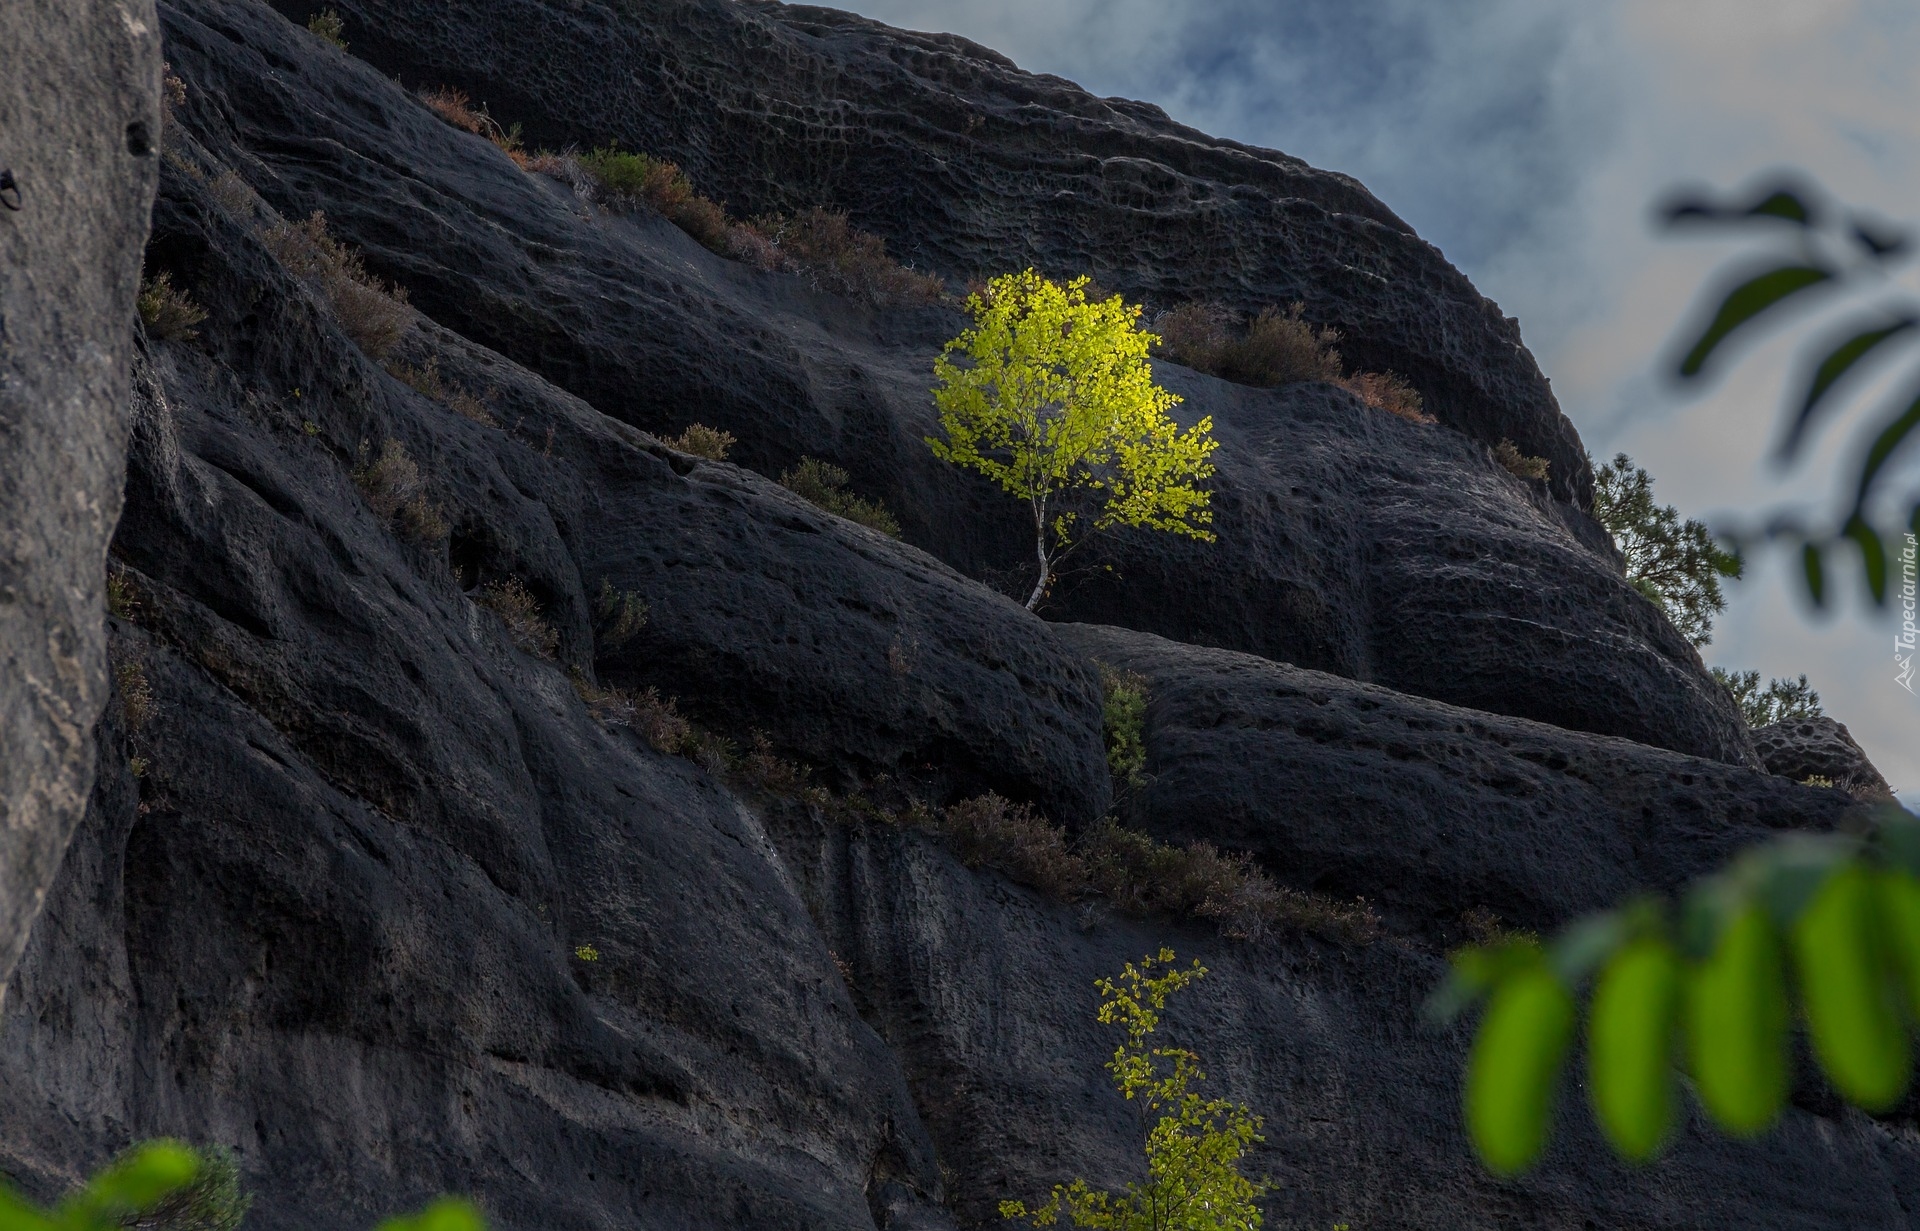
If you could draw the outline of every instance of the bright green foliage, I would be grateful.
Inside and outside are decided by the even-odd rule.
[[[1061,561],[1091,532],[1122,526],[1156,529],[1211,542],[1209,493],[1196,485],[1213,474],[1210,417],[1183,432],[1167,412],[1181,399],[1154,384],[1146,352],[1156,337],[1136,327],[1141,309],[1116,298],[1088,302],[1084,276],[1062,287],[1031,270],[999,277],[965,302],[975,324],[948,343],[935,365],[935,398],[944,439],[927,438],[940,459],[978,471],[1030,505],[1040,574],[1026,606],[1037,607]]]
[[[1727,688],[1740,708],[1748,726],[1755,729],[1791,719],[1819,717],[1824,713],[1818,693],[1811,688],[1804,673],[1795,682],[1774,678],[1763,691],[1760,687],[1758,671],[1730,672],[1718,667],[1712,669],[1713,677]]]
[[[237,1231],[253,1199],[240,1188],[237,1159],[232,1151],[217,1145],[197,1152],[199,1167],[193,1181],[163,1198],[142,1214],[121,1220],[121,1226],[136,1231]],[[144,1146],[123,1153],[117,1162],[131,1162]]]
[[[1682,521],[1673,506],[1658,506],[1652,497],[1650,476],[1622,452],[1606,465],[1595,468],[1594,516],[1609,531],[1626,559],[1628,581],[1666,612],[1673,625],[1696,646],[1710,642],[1712,618],[1726,607],[1718,579],[1741,575],[1739,557],[1721,548],[1703,523],[1693,520]]]
[[[1855,210],[1819,208],[1797,188],[1762,187],[1756,202],[1686,199],[1668,208],[1668,221],[1676,225],[1728,226],[1746,234],[1771,234],[1779,240],[1765,270],[1754,274],[1755,254],[1743,254],[1719,301],[1676,367],[1682,379],[1697,379],[1712,370],[1707,361],[1733,337],[1754,332],[1761,323],[1788,319],[1781,306],[1803,307],[1838,292],[1864,288],[1883,291],[1887,269],[1916,251],[1908,235],[1864,222]],[[1910,527],[1920,534],[1920,501],[1910,495],[1886,510],[1876,509],[1875,491],[1894,456],[1920,432],[1920,399],[1892,405],[1881,418],[1860,422],[1853,453],[1861,459],[1850,502],[1823,528],[1810,529],[1797,511],[1779,510],[1751,532],[1728,530],[1737,539],[1783,542],[1799,549],[1807,592],[1816,606],[1825,604],[1829,550],[1846,542],[1859,549],[1864,587],[1877,605],[1885,605],[1890,588],[1889,547]],[[1791,463],[1812,439],[1816,418],[1844,408],[1852,393],[1872,388],[1853,374],[1920,342],[1919,320],[1896,296],[1871,307],[1849,305],[1834,331],[1823,330],[1802,353],[1802,366],[1810,373],[1801,396],[1788,400],[1787,425],[1776,456]],[[1897,514],[1905,509],[1906,526],[1871,519]],[[1802,294],[1822,287],[1819,297]]]
[[[381,1223],[375,1231],[486,1231],[486,1221],[476,1207],[468,1201],[457,1197],[442,1196],[414,1215],[391,1218]]]
[[[202,1162],[192,1149],[175,1140],[151,1141],[123,1155],[49,1211],[39,1210],[0,1184],[0,1231],[107,1231],[129,1224],[158,1206],[162,1201],[193,1184],[202,1171]]]
[[[1620,949],[1601,972],[1592,997],[1588,1043],[1590,1086],[1599,1123],[1609,1140],[1622,1156],[1637,1162],[1652,1157],[1665,1140],[1673,1120],[1673,1033],[1679,1009],[1680,961],[1669,942],[1657,937],[1644,937]]]
[[[1146,704],[1146,679],[1137,673],[1117,670],[1103,663],[1096,663],[1102,679],[1104,697],[1103,724],[1110,771],[1113,777],[1131,786],[1143,783],[1146,758],[1144,743]]]
[[[37,1209],[0,1182],[0,1231],[237,1231],[252,1201],[239,1187],[237,1162],[231,1152],[218,1146],[200,1152],[177,1140],[161,1139],[130,1148],[50,1210]],[[486,1221],[469,1201],[443,1196],[416,1215],[384,1221],[376,1231],[486,1231]]]
[[[1444,1020],[1481,997],[1489,999],[1466,1073],[1468,1126],[1481,1159],[1494,1171],[1510,1175],[1536,1160],[1551,1122],[1551,1099],[1578,1014],[1577,993],[1597,970],[1588,1015],[1589,1088],[1598,1120],[1619,1154],[1638,1162],[1656,1154],[1674,1122],[1672,1060],[1683,1056],[1703,1108],[1726,1131],[1743,1137],[1761,1133],[1777,1118],[1792,1084],[1790,1034],[1796,999],[1819,1066],[1838,1095],[1869,1111],[1886,1111],[1904,1098],[1910,1077],[1909,1035],[1920,1015],[1920,817],[1888,805],[1869,836],[1794,834],[1748,853],[1726,871],[1696,886],[1676,911],[1654,900],[1573,923],[1543,950],[1527,942],[1462,950],[1428,1010]]]
[[[1064,1213],[1073,1226],[1111,1231],[1252,1231],[1263,1224],[1256,1202],[1270,1185],[1242,1177],[1238,1164],[1251,1144],[1265,1140],[1257,1133],[1262,1121],[1244,1106],[1221,1099],[1204,1099],[1190,1088],[1204,1079],[1196,1054],[1179,1048],[1149,1048],[1147,1036],[1155,1031],[1168,998],[1207,973],[1197,961],[1185,969],[1176,968],[1174,951],[1163,948],[1158,955],[1145,957],[1138,968],[1128,962],[1118,980],[1100,979],[1095,983],[1104,996],[1098,1020],[1123,1027],[1125,1036],[1107,1067],[1123,1097],[1141,1102],[1143,1117],[1158,1115],[1146,1137],[1149,1179],[1118,1195],[1093,1189],[1082,1179],[1056,1187],[1048,1201],[1031,1211],[1022,1201],[1002,1202],[1001,1215],[1040,1227],[1054,1227]]]
[[[344,30],[344,22],[340,14],[334,9],[330,7],[310,16],[307,25],[308,30],[341,50],[345,50],[348,45],[343,36]]]
[[[1713,948],[1693,968],[1685,991],[1687,1059],[1703,1106],[1728,1133],[1744,1137],[1757,1135],[1773,1123],[1786,1099],[1789,1082],[1788,1042],[1791,1019],[1781,939],[1767,910],[1756,901],[1741,905],[1725,923]]]
[[[1512,1174],[1524,1169],[1538,1156],[1546,1140],[1557,1076],[1572,1035],[1576,1014],[1571,996],[1542,961],[1523,962],[1495,988],[1469,1060],[1465,1101],[1469,1133],[1487,1166],[1498,1174]]]
[[[1836,1090],[1855,1104],[1874,1111],[1886,1111],[1900,1099],[1910,1077],[1906,1025],[1901,1016],[1897,983],[1900,972],[1888,969],[1875,872],[1862,864],[1849,864],[1834,870],[1793,925],[1791,935],[1797,974],[1814,1051]]]

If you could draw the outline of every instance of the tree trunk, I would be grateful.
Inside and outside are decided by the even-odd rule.
[[[1036,538],[1036,553],[1039,565],[1039,576],[1035,586],[1025,605],[1027,610],[1034,611],[1044,593],[1049,574],[1049,563],[1045,549],[1044,530]]]

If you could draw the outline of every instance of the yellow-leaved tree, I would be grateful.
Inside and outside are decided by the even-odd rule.
[[[1119,979],[1095,981],[1104,998],[1097,1015],[1102,1023],[1122,1025],[1126,1035],[1106,1067],[1124,1098],[1140,1101],[1143,1118],[1156,1115],[1145,1142],[1149,1178],[1117,1195],[1091,1188],[1083,1178],[1055,1187],[1048,1201],[1033,1210],[1020,1201],[1001,1202],[1002,1217],[1027,1220],[1036,1227],[1052,1227],[1064,1213],[1074,1226],[1099,1231],[1255,1231],[1263,1222],[1257,1202],[1270,1185],[1241,1176],[1238,1164],[1251,1144],[1265,1140],[1258,1133],[1262,1121],[1244,1106],[1224,1099],[1205,1099],[1190,1087],[1204,1079],[1196,1054],[1180,1048],[1149,1048],[1147,1038],[1156,1028],[1169,996],[1207,973],[1197,961],[1184,970],[1174,966],[1175,952],[1165,948],[1136,967],[1128,962]]]
[[[927,438],[936,457],[983,474],[1029,504],[1033,518],[1039,576],[1025,606],[1036,608],[1062,560],[1091,533],[1117,526],[1151,528],[1212,542],[1209,493],[1196,485],[1213,475],[1210,417],[1183,431],[1166,412],[1181,399],[1154,384],[1146,354],[1157,337],[1138,328],[1139,309],[1118,298],[1088,301],[1085,276],[1061,285],[1030,270],[995,278],[965,303],[975,324],[948,343],[935,365],[935,399],[944,439]]]

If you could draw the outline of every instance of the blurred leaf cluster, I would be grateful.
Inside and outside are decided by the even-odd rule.
[[[1920,817],[1888,806],[1859,834],[1791,834],[1745,854],[1726,871],[1698,883],[1676,903],[1652,898],[1574,922],[1545,945],[1526,937],[1457,951],[1449,976],[1427,1004],[1430,1017],[1445,1022],[1484,1002],[1466,1073],[1464,1104],[1469,1135],[1482,1160],[1496,1173],[1515,1174],[1536,1162],[1548,1139],[1556,1091],[1584,1012],[1586,1083],[1595,1119],[1618,1154],[1636,1162],[1656,1156],[1677,1123],[1679,1073],[1685,1072],[1706,1115],[1735,1137],[1759,1134],[1778,1118],[1792,1083],[1793,1032],[1803,1024],[1818,1066],[1836,1093],[1867,1111],[1887,1111],[1905,1095],[1911,1074],[1911,1029],[1920,1022]]]
[[[1908,236],[1856,212],[1829,207],[1811,188],[1778,182],[1743,202],[1717,202],[1703,195],[1685,195],[1664,209],[1665,221],[1674,228],[1759,229],[1769,234],[1771,252],[1742,260],[1727,274],[1714,306],[1677,363],[1677,376],[1688,383],[1706,378],[1730,342],[1753,337],[1762,326],[1780,323],[1789,308],[1804,307],[1845,291],[1880,286],[1888,271],[1911,252]],[[1807,593],[1816,606],[1825,604],[1831,557],[1843,545],[1858,551],[1866,589],[1877,605],[1887,601],[1890,543],[1909,531],[1920,533],[1920,490],[1898,500],[1878,499],[1891,463],[1920,428],[1920,389],[1915,389],[1861,428],[1858,470],[1843,506],[1829,524],[1811,527],[1791,513],[1776,514],[1759,527],[1721,530],[1737,546],[1753,539],[1797,546]],[[1845,308],[1837,329],[1810,340],[1802,350],[1804,377],[1790,396],[1776,459],[1783,466],[1794,463],[1823,424],[1848,402],[1865,371],[1888,362],[1920,340],[1920,309],[1884,296],[1870,305]],[[1888,520],[1888,508],[1905,510],[1906,526],[1896,526]]]

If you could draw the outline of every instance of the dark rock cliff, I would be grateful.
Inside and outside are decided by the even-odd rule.
[[[0,980],[11,971],[91,788],[93,769],[90,731],[106,698],[103,556],[119,510],[133,299],[160,162],[159,30],[151,0],[30,1],[0,6],[0,172],[10,177],[0,194],[0,716]]]
[[[942,308],[880,313],[710,255],[656,216],[606,214],[433,118],[388,78],[250,0],[167,0],[167,57],[185,81],[147,254],[209,310],[197,340],[144,341],[136,360],[126,510],[112,548],[130,588],[110,637],[148,699],[120,698],[94,732],[102,774],[9,990],[0,1031],[0,1169],[45,1197],[130,1140],[167,1132],[236,1149],[259,1228],[354,1227],[448,1189],[476,1194],[499,1227],[922,1228],[993,1222],[995,1203],[1079,1175],[1106,1186],[1139,1178],[1139,1125],[1100,1072],[1114,1041],[1092,1018],[1091,979],[1167,942],[1213,968],[1167,1026],[1206,1058],[1214,1087],[1265,1114],[1270,1225],[1907,1227],[1920,1169],[1910,1116],[1870,1120],[1809,1087],[1767,1140],[1735,1145],[1689,1125],[1661,1163],[1635,1171],[1610,1162],[1575,1101],[1540,1172],[1500,1184],[1471,1162],[1454,1112],[1464,1038],[1415,1021],[1468,911],[1542,928],[1638,888],[1670,888],[1775,829],[1833,827],[1852,800],[1772,776],[1683,641],[1586,544],[1578,514],[1498,470],[1468,435],[1389,420],[1324,385],[1246,391],[1163,365],[1164,378],[1221,425],[1221,553],[1117,541],[1122,582],[1087,581],[1041,621],[986,585],[1018,533],[984,490],[925,462],[925,367],[957,319]],[[1175,129],[1148,107],[1097,101],[954,40],[904,35],[821,11],[696,3],[618,10],[576,3],[345,9],[354,46],[441,77],[438,56],[466,60],[502,114],[550,106],[554,134],[595,136],[543,75],[582,27],[684,57],[646,70],[686,81],[625,116],[664,149],[678,132],[751,130],[719,68],[786,38],[859,71],[776,79],[820,113],[906,71],[1097,153],[1118,127],[1221,182],[1288,194],[1391,254],[1426,250],[1351,182]],[[823,785],[879,784],[938,801],[994,789],[1076,827],[1109,811],[1096,660],[1147,675],[1149,783],[1118,806],[1132,825],[1252,852],[1280,882],[1376,902],[1388,934],[1364,946],[1283,930],[1254,942],[1041,895],[963,866],[920,831],[750,791],[589,706],[602,687],[657,688],[722,735],[807,761]],[[420,309],[391,358],[483,396],[486,424],[398,380],[353,343],[321,292],[285,269],[266,236],[318,208]],[[766,479],[804,452],[837,458],[902,515],[905,543],[824,514]],[[523,583],[555,633],[530,652],[486,604],[488,584]],[[744,467],[693,459],[648,436],[698,420],[735,431]],[[368,476],[392,440],[435,516],[395,514]],[[991,220],[1033,188],[1032,154],[1002,132],[1009,172],[971,208]],[[768,156],[755,204],[803,204],[814,160]],[[604,586],[647,602],[646,625],[615,645],[595,605]],[[991,226],[928,227],[930,262],[990,252]],[[528,21],[519,69],[487,67],[494,13]],[[1085,240],[1105,206],[1048,223]],[[723,147],[745,183],[757,144]],[[1225,216],[1195,234],[1259,237]],[[895,132],[850,110],[849,134]]]

